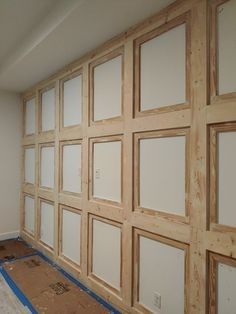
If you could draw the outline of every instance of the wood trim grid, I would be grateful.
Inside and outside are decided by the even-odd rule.
[[[219,125],[228,128],[231,123],[236,121],[236,112],[235,99],[229,95],[217,97],[217,105],[209,106],[209,100],[214,98],[214,76],[217,71],[214,53],[216,53],[215,36],[215,20],[214,9],[222,0],[177,0],[165,9],[124,33],[111,40],[95,50],[69,65],[48,79],[41,82],[23,95],[23,102],[36,94],[36,127],[34,136],[22,136],[22,165],[21,214],[21,236],[27,241],[61,265],[90,288],[113,304],[124,313],[147,313],[147,309],[141,308],[137,301],[138,289],[138,239],[134,234],[140,232],[153,237],[158,241],[167,241],[171,243],[181,245],[187,252],[185,299],[185,313],[192,314],[214,313],[207,308],[211,298],[208,292],[211,285],[215,286],[213,273],[208,275],[208,253],[222,255],[230,261],[236,258],[236,229],[218,225],[215,218],[214,203],[217,196],[214,183],[215,169],[215,138]],[[177,134],[181,132],[187,134],[187,143],[186,160],[189,185],[186,187],[188,203],[186,217],[171,217],[158,213],[154,215],[137,208],[138,201],[137,196],[137,141],[139,137],[163,134]],[[139,112],[139,47],[142,42],[187,21],[187,103],[147,112]],[[91,260],[92,238],[91,217],[103,220],[110,224],[118,224],[122,230],[122,257],[121,261],[122,277],[122,288],[119,294],[102,281],[95,280],[91,274]],[[123,61],[123,104],[122,117],[92,123],[91,79],[93,66],[109,59],[120,51]],[[122,150],[123,192],[121,205],[91,198],[92,142],[108,140],[122,140]],[[64,143],[80,139],[83,151],[82,160],[82,195],[78,197],[60,192],[60,146]],[[62,204],[81,212],[81,258],[80,268],[60,257],[61,222],[60,212]],[[79,73],[82,75],[82,93],[83,105],[81,126],[62,128],[63,103],[63,81]],[[41,198],[54,204],[55,216],[55,245],[53,251],[41,243],[39,238],[40,228],[40,202]],[[42,91],[55,86],[56,98],[56,129],[48,132],[40,132],[40,97]],[[45,145],[55,145],[55,190],[42,189],[39,185],[40,175],[40,148]],[[23,181],[24,167],[23,147],[35,144],[36,154],[36,182],[34,187],[26,186]],[[25,193],[35,197],[36,215],[36,227],[34,239],[24,231],[24,208],[23,197]]]

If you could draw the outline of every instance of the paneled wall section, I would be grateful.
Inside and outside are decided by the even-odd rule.
[[[23,96],[24,127],[22,161],[21,235],[99,294],[127,313],[197,314],[202,313],[234,313],[235,309],[236,265],[235,166],[236,146],[235,23],[235,10],[236,0],[179,0],[159,13],[75,62],[47,80],[40,83]]]

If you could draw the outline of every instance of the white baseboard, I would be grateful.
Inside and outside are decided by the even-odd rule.
[[[0,241],[7,240],[7,239],[11,239],[19,237],[20,233],[19,231],[15,231],[11,232],[5,233],[0,234]]]

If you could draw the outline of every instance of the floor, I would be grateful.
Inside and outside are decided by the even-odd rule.
[[[9,314],[17,314],[30,313],[22,304],[10,288],[2,275],[0,273],[0,313]]]
[[[0,313],[8,314],[28,313],[67,314],[95,314],[118,313],[115,309],[93,293],[72,277],[61,269],[49,261],[45,256],[31,248],[23,241],[19,239],[0,242]]]

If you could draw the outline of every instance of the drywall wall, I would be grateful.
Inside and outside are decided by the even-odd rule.
[[[219,314],[230,314],[235,313],[236,305],[235,290],[236,292],[236,268],[231,266],[220,263],[218,265],[218,278],[217,282],[218,286],[217,293],[218,297],[217,312]]]
[[[51,248],[54,248],[54,208],[53,204],[44,201],[40,201],[40,240]]]
[[[81,232],[81,216],[77,211],[77,213],[67,209],[63,207],[62,210],[62,250],[61,252],[63,256],[69,259],[73,262],[79,265],[80,265],[80,256],[81,250],[80,252]]]
[[[62,156],[63,163],[63,169],[62,180],[63,184],[62,187],[63,191],[66,191],[76,193],[81,193],[81,145],[79,144],[76,144],[72,145],[64,145],[63,148],[63,158]]]
[[[35,103],[36,101],[34,96],[33,98],[27,101],[26,100],[25,107],[25,126],[24,131],[25,135],[28,135],[35,134],[35,109],[36,105]]]
[[[33,147],[27,147],[29,148],[25,148],[24,153],[25,158],[24,171],[24,182],[28,183],[35,184],[35,148]]]
[[[21,100],[17,94],[0,91],[0,169],[0,239],[17,236],[19,229],[19,210],[20,190],[21,146],[21,142],[22,130],[21,126],[22,122],[21,112],[21,108],[20,104]]]
[[[183,250],[170,246],[148,238],[141,236],[140,239],[140,265],[139,288],[139,297],[140,303],[155,313],[168,314],[184,314],[184,282],[185,274],[184,276],[185,254]],[[155,306],[155,293],[159,294],[161,298],[160,307]]]
[[[141,49],[141,95],[141,109],[142,111],[166,106],[171,105],[185,103],[186,81],[185,73],[186,69],[186,50],[185,25],[183,24],[142,44]]]
[[[41,106],[42,117],[41,121],[42,125],[41,124],[42,131],[49,131],[54,129],[55,127],[55,88],[52,88],[42,93]]]
[[[25,194],[24,201],[24,207],[25,213],[24,226],[26,230],[27,231],[32,234],[34,235],[35,225],[35,202],[34,197],[33,197],[26,195]]]
[[[120,266],[121,254],[121,231],[119,227],[97,220],[93,218],[93,237],[92,260],[92,273],[116,289],[120,291],[121,264]]]
[[[236,181],[235,183],[236,173],[236,169],[235,165],[236,157],[236,132],[222,132],[218,134],[218,198],[218,222],[227,225],[236,226],[235,193],[235,189]]]
[[[121,94],[122,82],[122,56],[117,56],[119,57],[114,58],[99,65],[94,68],[94,121],[101,120],[116,117],[121,115],[122,93]]]
[[[235,35],[236,31],[236,21],[235,17],[236,7],[236,0],[230,0],[218,7],[217,13],[218,19],[217,23],[218,27],[218,61],[219,65],[218,70],[218,91],[220,95],[233,92],[236,92],[236,63],[234,62],[236,53]]]
[[[81,75],[79,75],[75,77],[64,82],[63,103],[63,126],[66,127],[80,124],[81,123],[82,111],[82,79]]]
[[[94,160],[93,165],[93,196],[99,198],[119,202],[121,201],[121,141],[114,141],[112,142],[94,143],[94,152],[93,156]]]
[[[140,189],[140,206],[144,208],[148,208],[156,210],[174,213],[184,215],[185,211],[185,136],[179,136],[177,137],[167,137],[143,139],[140,140]]]
[[[41,169],[40,178],[40,186],[43,187],[50,188],[54,188],[54,166],[55,168],[54,159],[54,147],[52,146],[44,146],[46,147],[41,147],[41,161],[40,165]]]

